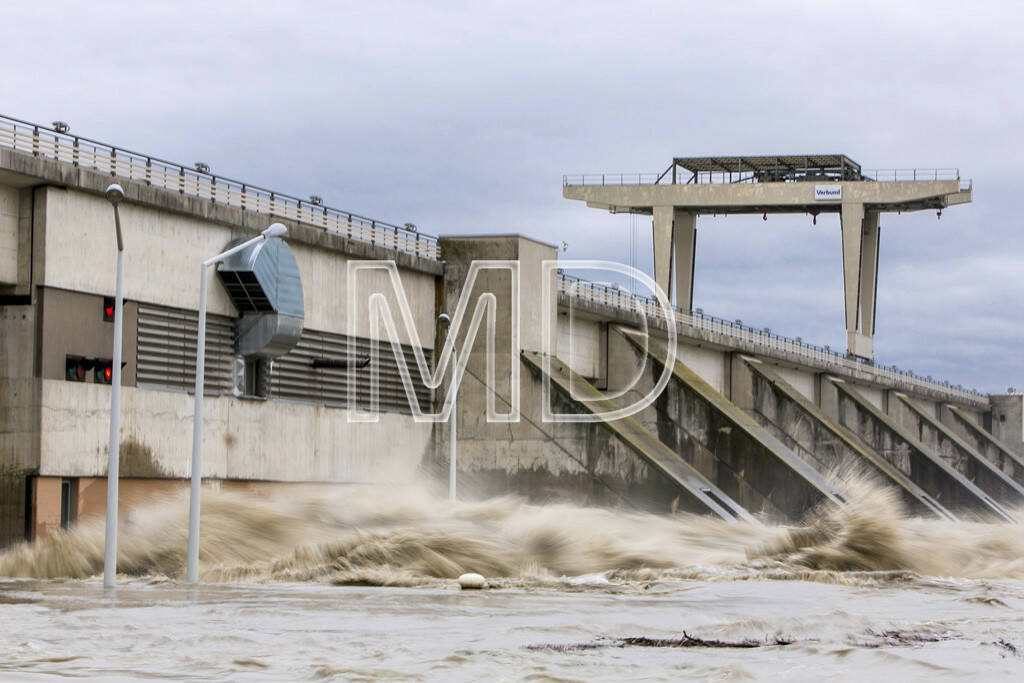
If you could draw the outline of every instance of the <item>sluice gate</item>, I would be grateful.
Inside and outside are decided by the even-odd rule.
[[[898,423],[867,400],[846,381],[828,375],[823,382],[823,392],[826,384],[834,388],[836,407],[840,423],[849,428],[877,452],[907,474],[941,504],[956,511],[988,519],[1015,522],[1014,517],[1001,505],[970,480],[910,434]]]
[[[838,504],[844,500],[842,493],[811,466],[678,359],[671,368],[672,380],[650,410],[659,436],[665,443],[751,511],[761,512],[773,517],[796,522],[815,506],[827,501]],[[655,362],[651,367],[648,382],[651,387],[667,360],[667,350],[662,342],[648,337],[647,351]],[[645,345],[642,335],[632,330],[616,328],[616,334],[633,348],[638,361]]]
[[[739,504],[632,418],[619,419],[599,423],[638,456],[654,467],[678,487],[681,509],[699,512],[709,512],[729,521],[741,520],[753,522],[754,518]],[[578,375],[557,359],[550,359],[551,373],[547,376],[564,398],[580,412],[611,411],[617,406],[586,380]],[[544,360],[540,354],[524,351],[523,360],[537,373],[544,373]]]
[[[895,412],[899,412],[904,420],[904,424],[910,424],[919,441],[930,448],[962,474],[988,494],[1014,508],[1024,506],[1024,488],[994,464],[985,458],[944,424],[928,413],[908,396],[902,393],[895,393],[898,402]]]
[[[855,473],[861,469],[874,474],[882,481],[897,488],[903,502],[912,514],[929,516],[956,521],[956,516],[933,498],[908,475],[887,461],[849,430],[831,418],[826,413],[770,368],[767,363],[748,356],[740,356],[733,366],[734,384],[738,381],[749,382],[750,405],[744,407],[767,428],[772,429],[780,438],[788,441],[792,448],[825,474]],[[741,381],[738,376],[742,371],[745,375]]]

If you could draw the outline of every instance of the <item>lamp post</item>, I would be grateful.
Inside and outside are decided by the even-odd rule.
[[[186,576],[186,583],[195,584],[198,580],[198,557],[201,471],[202,414],[203,406],[207,292],[207,268],[224,260],[228,257],[260,241],[283,235],[288,229],[280,223],[274,223],[257,236],[202,262],[200,280],[200,300],[198,320],[197,353],[195,379],[193,435],[193,446],[191,464],[189,522]]]
[[[114,588],[116,581],[117,531],[118,505],[120,405],[123,314],[123,241],[118,206],[124,197],[124,190],[117,184],[112,184],[105,190],[105,196],[113,207],[115,221],[117,250],[116,267],[116,285],[114,315],[114,333],[112,359],[110,426],[108,448],[108,466],[104,566],[104,588]]]
[[[449,501],[454,502],[456,498],[457,446],[456,442],[457,428],[457,413],[456,409],[457,399],[457,386],[456,382],[457,372],[457,355],[455,351],[455,340],[452,338],[451,377],[452,405],[449,421],[450,460],[449,475]],[[450,332],[451,318],[443,312],[438,318],[439,324],[445,328],[446,334]]]

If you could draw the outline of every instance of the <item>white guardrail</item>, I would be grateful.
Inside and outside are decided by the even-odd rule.
[[[886,367],[848,357],[826,348],[816,346],[730,321],[699,313],[689,313],[673,307],[674,322],[693,328],[725,336],[752,344],[804,357],[821,363],[869,374],[880,380],[910,389],[919,388],[938,392],[975,405],[989,405],[987,396],[977,391],[918,376],[911,372],[892,367]],[[645,315],[651,318],[664,319],[664,311],[655,299],[634,294],[620,288],[592,282],[558,272],[558,291],[570,296]]]
[[[324,206],[318,202],[301,199],[219,176],[200,169],[195,169],[122,149],[55,129],[0,115],[0,146],[89,169],[168,190],[255,212],[292,220],[342,235],[349,238],[434,260],[439,259],[439,246],[435,237],[349,212]]]
[[[672,177],[665,172],[660,173],[602,173],[568,174],[563,175],[563,187],[672,184]],[[909,168],[905,169],[883,169],[865,170],[861,172],[862,180],[881,182],[908,182],[961,180],[961,189],[967,189],[971,186],[970,181],[961,179],[959,168]],[[757,174],[754,170],[699,172],[689,176],[679,184],[729,184],[758,182]]]

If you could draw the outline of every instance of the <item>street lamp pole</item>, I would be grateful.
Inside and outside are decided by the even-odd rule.
[[[120,405],[123,314],[123,240],[118,206],[124,197],[124,190],[117,184],[111,184],[104,194],[113,207],[115,221],[117,249],[116,266],[116,285],[114,315],[114,333],[112,359],[110,426],[108,448],[108,464],[104,567],[104,588],[113,588],[116,582],[117,532],[118,506]]]
[[[189,522],[187,554],[186,583],[193,584],[198,582],[199,527],[200,505],[201,457],[203,396],[204,390],[207,293],[207,267],[218,263],[260,241],[286,234],[287,228],[279,223],[274,223],[257,236],[202,262],[200,280],[200,302],[199,309],[194,401],[193,444],[191,463]]]
[[[452,405],[449,421],[450,465],[449,470],[449,500],[453,503],[456,499],[457,450],[457,386],[456,382],[457,372],[457,354],[455,350],[454,338],[452,339],[451,376]],[[444,327],[450,335],[450,317],[446,314],[442,313],[438,318],[439,323]]]

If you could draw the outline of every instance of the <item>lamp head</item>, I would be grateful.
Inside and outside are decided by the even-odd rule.
[[[125,194],[121,186],[115,183],[108,186],[105,192],[105,196],[109,202],[116,206],[124,199]]]
[[[273,237],[278,237],[284,235],[287,231],[287,227],[280,223],[273,223],[260,234],[265,238],[263,239],[269,239]]]
[[[438,316],[438,323],[445,326],[449,325],[451,321],[449,315],[445,313],[443,313]]]

